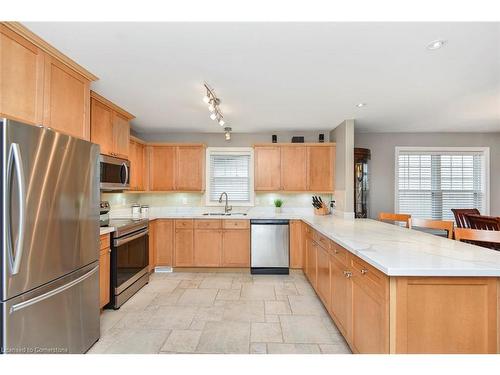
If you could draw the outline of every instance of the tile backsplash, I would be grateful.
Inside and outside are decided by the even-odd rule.
[[[184,206],[189,207],[199,207],[205,205],[205,195],[202,193],[101,193],[101,200],[105,200],[109,201],[112,208],[119,208],[130,207],[133,203],[144,204],[151,206],[166,207],[164,206],[180,207]],[[255,206],[272,206],[275,199],[279,198],[283,200],[283,207],[311,207],[311,198],[314,193],[285,194],[283,193],[256,193],[255,198]],[[329,194],[320,194],[322,200],[326,203],[333,199],[333,195]]]

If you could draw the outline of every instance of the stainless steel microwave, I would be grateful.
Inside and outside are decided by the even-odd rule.
[[[100,155],[100,189],[105,191],[120,190],[126,190],[130,189],[130,163],[127,159],[122,159],[105,155]]]

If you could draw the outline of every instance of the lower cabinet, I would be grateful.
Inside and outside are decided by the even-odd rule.
[[[308,237],[306,241],[306,245],[305,268],[305,272],[306,276],[309,280],[313,287],[316,288],[317,266],[316,259],[317,245],[312,239]]]
[[[328,251],[318,245],[316,246],[317,270],[317,291],[320,298],[328,311],[330,308],[331,295],[330,290],[331,286],[330,279],[330,262],[329,255]]]
[[[100,243],[99,266],[99,276],[100,302],[99,304],[102,309],[110,300],[110,251],[111,253],[110,245],[110,234],[100,236]]]
[[[173,266],[173,259],[174,237],[174,220],[168,220],[160,219],[155,221],[154,234],[153,232],[154,240],[153,238],[156,249],[155,254],[155,266]],[[151,241],[151,235],[150,238]]]
[[[250,232],[248,228],[244,229],[227,229],[223,231],[222,244],[222,267],[250,267]]]
[[[304,245],[303,236],[303,225],[301,220],[290,220],[290,268],[295,269],[302,269],[304,261],[304,254],[303,243]]]
[[[174,261],[174,265],[178,267],[192,267],[194,264],[194,229],[182,229],[176,228],[175,231]]]
[[[222,242],[222,229],[195,229],[194,234],[194,266],[199,267],[219,267],[221,264]]]
[[[330,278],[331,292],[330,313],[340,331],[346,338],[351,337],[351,318],[352,308],[350,303],[351,299],[352,287],[347,267],[335,259],[332,255],[330,258]]]

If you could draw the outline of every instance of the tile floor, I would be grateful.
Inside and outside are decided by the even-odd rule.
[[[156,273],[152,275],[149,283],[117,311],[105,310],[101,316],[101,339],[90,349],[89,353],[204,353],[281,354],[347,354],[351,351],[301,271],[292,271],[290,275],[265,275],[253,276],[247,273],[194,273],[190,272]]]

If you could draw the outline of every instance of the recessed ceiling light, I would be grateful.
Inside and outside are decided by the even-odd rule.
[[[436,40],[431,42],[427,45],[427,49],[430,50],[435,50],[439,49],[444,46],[444,45],[446,42],[446,40]]]
[[[359,103],[355,105],[357,106],[355,107],[361,108],[366,106],[368,104],[364,103]]]

